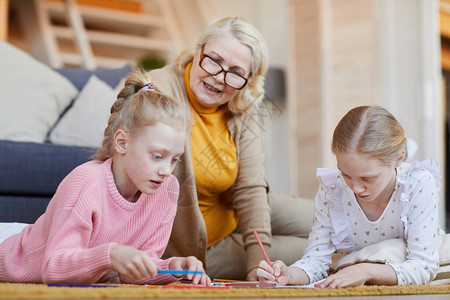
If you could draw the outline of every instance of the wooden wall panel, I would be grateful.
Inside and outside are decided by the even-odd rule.
[[[291,134],[291,159],[293,163],[291,168],[290,181],[291,193],[308,197],[312,196],[311,186],[316,187],[315,171],[320,160],[320,151],[318,151],[320,144],[320,134],[322,130],[321,115],[321,57],[320,53],[321,45],[319,1],[313,0],[290,1],[289,6],[290,30],[289,34],[290,52],[290,61],[288,69],[288,106]]]
[[[318,182],[315,176],[317,167],[336,167],[334,157],[331,153],[330,146],[333,131],[337,123],[345,113],[353,107],[366,104],[376,104],[380,102],[379,60],[377,12],[375,0],[313,0],[303,1],[289,0],[290,22],[289,42],[290,60],[288,73],[289,79],[288,103],[291,125],[291,154],[293,165],[291,172],[291,194],[312,198],[317,190]]]
[[[329,1],[331,13],[329,25],[331,23],[330,34],[327,38],[331,40],[330,45],[331,64],[326,71],[330,73],[330,85],[326,85],[330,92],[331,104],[334,108],[330,125],[325,134],[331,134],[340,119],[347,111],[353,107],[366,104],[378,104],[380,87],[378,65],[378,38],[376,12],[376,8],[372,0],[356,0],[336,1]]]

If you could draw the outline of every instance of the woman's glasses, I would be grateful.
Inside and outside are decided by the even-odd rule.
[[[201,68],[209,74],[213,76],[220,74],[222,72],[224,72],[224,80],[227,85],[235,89],[239,90],[243,88],[247,83],[248,79],[243,77],[235,72],[230,70],[226,71],[220,64],[203,52],[204,45],[202,47],[200,55],[200,60],[199,64]]]

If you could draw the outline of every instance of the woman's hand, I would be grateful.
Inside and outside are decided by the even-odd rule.
[[[110,250],[110,258],[113,269],[121,275],[125,276],[133,281],[137,281],[146,278],[154,278],[157,274],[157,267],[151,259],[149,255],[144,251],[138,250],[133,247],[125,245],[114,244]]]
[[[321,282],[316,284],[315,287],[320,288],[332,288],[351,287],[364,285],[366,282],[379,285],[397,285],[397,278],[394,269],[388,265],[372,263],[361,263],[349,266],[340,270],[336,273],[331,275]]]
[[[181,270],[200,271],[204,271],[203,267],[202,262],[193,256],[187,257],[175,257],[170,261],[169,268],[173,270]],[[204,274],[189,274],[183,276],[190,281],[191,279],[193,284],[197,284],[205,286],[211,286],[211,280],[208,275]]]

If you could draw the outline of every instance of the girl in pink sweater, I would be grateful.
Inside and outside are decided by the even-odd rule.
[[[110,282],[160,284],[176,281],[180,278],[165,274],[158,275],[156,271],[170,269],[203,271],[202,263],[194,257],[172,257],[165,260],[161,259],[169,239],[177,207],[179,188],[177,179],[171,174],[177,162],[184,152],[186,134],[190,121],[190,108],[160,93],[142,72],[136,72],[130,75],[112,107],[102,146],[98,151],[94,160],[78,166],[61,182],[45,213],[34,223],[24,228],[21,233],[11,236],[0,244],[0,282],[48,282],[83,283]],[[195,284],[210,284],[210,278],[204,274],[186,275]]]

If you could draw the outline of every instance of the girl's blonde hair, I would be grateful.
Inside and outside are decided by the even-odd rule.
[[[117,99],[111,107],[111,114],[108,120],[108,125],[104,132],[104,138],[101,147],[94,156],[94,159],[104,161],[115,155],[114,140],[115,132],[120,129],[125,131],[133,137],[138,131],[144,127],[153,125],[159,121],[170,125],[175,124],[180,124],[184,126],[185,130],[190,126],[190,108],[182,101],[176,101],[170,97],[161,93],[154,87],[145,71],[138,69],[131,73],[126,79],[124,88],[119,93]],[[150,87],[146,86],[150,83]]]
[[[225,32],[229,33],[239,41],[250,48],[252,52],[252,60],[251,64],[250,77],[246,86],[240,90],[236,97],[228,102],[228,107],[231,112],[235,114],[241,113],[247,110],[251,105],[256,103],[264,97],[264,85],[265,75],[268,69],[268,53],[267,46],[263,37],[259,31],[252,25],[240,17],[228,17],[220,20],[212,25],[200,36],[195,49],[197,53],[205,44],[210,42]],[[182,52],[175,61],[183,72],[189,62],[193,61],[194,54],[186,52]]]
[[[391,164],[397,162],[401,151],[405,150],[404,160],[407,160],[407,141],[405,137],[403,128],[393,115],[383,108],[379,106],[359,106],[349,111],[341,120],[334,131],[332,145],[332,151],[336,154],[336,152],[365,154],[386,164]]]

